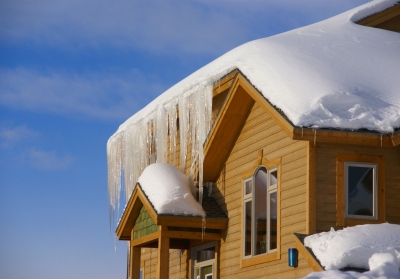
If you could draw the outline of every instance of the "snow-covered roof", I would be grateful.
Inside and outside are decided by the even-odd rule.
[[[380,29],[362,26],[354,22],[395,5],[398,0],[376,0],[326,20],[274,36],[249,42],[230,51],[197,71],[169,89],[152,102],[121,125],[116,134],[122,131],[129,125],[136,122],[154,112],[159,104],[163,104],[197,86],[212,83],[234,69],[239,69],[270,103],[282,111],[295,126],[302,127],[350,129],[368,129],[385,133],[400,128],[400,54],[400,34]]]
[[[205,213],[202,207],[195,199],[192,193],[193,183],[191,183],[191,178],[184,174],[172,165],[165,163],[157,163],[147,166],[137,181],[158,214],[164,214],[198,216],[205,217]]]
[[[310,279],[327,278],[400,278],[399,265],[400,267],[400,225],[390,224],[373,224],[350,227],[337,231],[333,230],[312,235],[305,238],[304,242],[305,246],[311,248],[314,254],[327,271],[318,273],[313,273],[306,277]],[[341,272],[337,269],[348,268],[358,268],[371,271],[362,274],[355,272]]]
[[[324,232],[312,235],[305,238],[304,242],[305,246],[311,248],[314,254],[321,263],[325,270],[335,270],[348,267],[365,269],[369,270],[369,260],[374,253],[391,253],[396,259],[400,266],[400,225],[384,223],[386,224],[376,224],[362,225],[345,228],[343,230]]]

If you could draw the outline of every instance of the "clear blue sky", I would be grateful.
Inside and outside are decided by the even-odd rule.
[[[202,0],[164,1],[108,0],[2,0],[0,4],[0,279],[28,278],[35,279],[94,278],[99,279],[126,278],[126,243],[119,243],[115,253],[113,227],[111,233],[108,216],[106,141],[122,122],[161,93],[197,69],[238,45],[254,39],[270,36],[322,20],[367,2],[367,0]]]

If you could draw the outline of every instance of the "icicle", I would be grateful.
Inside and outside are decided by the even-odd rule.
[[[380,140],[381,146],[382,148],[382,133],[380,136]]]
[[[206,228],[206,219],[204,215],[202,218],[202,241],[204,241],[205,232]]]
[[[302,127],[302,129],[302,140],[303,138],[303,133],[304,131]]]
[[[217,74],[213,74],[202,81],[192,84],[173,95],[163,103],[158,103],[152,111],[128,124],[108,140],[107,147],[108,173],[108,185],[110,230],[115,226],[115,213],[119,218],[120,195],[124,192],[126,201],[128,201],[140,175],[147,165],[155,158],[157,162],[165,162],[169,161],[175,165],[179,164],[182,171],[185,171],[187,157],[190,153],[192,163],[190,175],[193,177],[198,175],[199,189],[199,200],[202,201],[203,191],[203,164],[204,158],[203,147],[209,131],[211,122],[213,84],[218,81],[220,90],[220,78],[234,69],[226,69]],[[178,135],[180,142],[180,155],[176,154]],[[177,128],[178,112],[180,129],[178,134]],[[196,165],[198,173],[194,173]],[[168,154],[174,158],[167,158]],[[179,162],[175,161],[179,155]]]
[[[168,134],[167,136],[168,121],[167,114],[166,110],[164,106],[160,105],[157,110],[156,131],[156,149],[157,157],[156,161],[164,163],[167,162],[166,156],[167,154],[167,140]]]
[[[316,144],[316,133],[317,133],[316,129],[314,129],[314,147]]]
[[[185,171],[186,163],[187,148],[188,130],[188,107],[186,102],[183,96],[181,96],[179,100],[179,118],[180,140],[180,169],[183,173]]]

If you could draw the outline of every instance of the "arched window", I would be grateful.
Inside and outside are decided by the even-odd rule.
[[[243,245],[243,257],[245,258],[275,252],[277,248],[277,196],[278,174],[277,167],[268,169],[262,165],[256,169],[253,176],[244,180],[243,195],[244,198],[243,203],[244,208],[243,221],[244,226]]]

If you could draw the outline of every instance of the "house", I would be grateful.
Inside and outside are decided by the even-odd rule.
[[[142,110],[123,123],[107,143],[110,207],[112,212],[119,207],[121,188],[125,189],[127,204],[116,228],[117,239],[130,241],[129,278],[300,278],[315,270],[322,269],[301,242],[301,234],[309,234],[361,224],[386,222],[400,224],[400,5],[394,0],[377,0],[327,20],[275,36],[251,42],[234,49],[191,75],[164,93]],[[194,180],[199,190],[195,195],[207,215],[157,210],[155,193],[148,191],[139,178],[148,165],[156,162],[169,163]],[[288,248],[298,248],[299,252],[296,268],[288,265]],[[158,188],[163,190],[164,182],[159,182]]]

